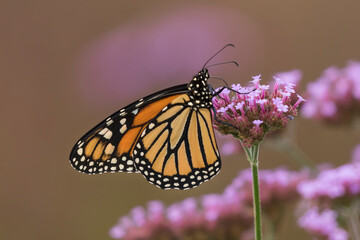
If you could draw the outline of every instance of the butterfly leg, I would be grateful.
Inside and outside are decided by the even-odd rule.
[[[237,129],[237,127],[231,124],[218,119],[217,116],[217,112],[214,106],[212,108],[214,115],[214,117],[215,121],[216,121],[229,126],[232,127],[233,127]]]
[[[216,91],[212,88],[211,88],[213,92],[213,97],[217,96],[225,89],[227,89],[238,94],[248,94],[256,90],[254,87],[254,89],[250,91],[245,93],[241,93],[237,91],[236,91],[231,88],[227,86],[225,86],[220,89],[221,90]],[[221,98],[220,95],[219,97]]]
[[[210,89],[211,92],[213,97],[217,96],[221,99],[225,101],[227,100],[225,99],[219,95],[223,90],[225,88],[223,88],[217,92],[215,91],[211,85],[209,85]]]
[[[221,88],[220,90],[216,91],[213,89],[211,85],[209,85],[210,89],[213,94],[212,95],[213,97],[217,96],[222,99],[225,100],[225,99],[218,95],[225,89],[225,88],[238,93],[238,92],[226,86]],[[236,128],[237,130],[237,127],[233,125],[218,119],[217,116],[217,112],[214,106],[212,106],[212,109],[214,114],[214,118],[216,121],[229,126],[232,127]],[[239,94],[241,94],[240,92]]]

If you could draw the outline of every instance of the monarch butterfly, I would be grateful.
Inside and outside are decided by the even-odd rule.
[[[211,110],[213,109],[212,98],[222,90],[215,92],[207,82],[210,76],[206,65],[210,62],[210,60],[227,47],[235,45],[228,44],[211,57],[189,83],[168,88],[145,97],[119,110],[100,123],[83,136],[73,148],[70,154],[70,162],[75,169],[86,174],[99,174],[107,172],[140,172],[151,183],[163,189],[179,189],[183,190],[193,188],[215,176],[221,168],[221,162],[212,124]]]

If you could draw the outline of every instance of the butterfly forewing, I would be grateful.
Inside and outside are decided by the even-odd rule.
[[[135,102],[116,112],[100,123],[81,138],[73,148],[70,155],[70,162],[74,168],[83,173],[92,174],[108,172],[137,172],[133,158],[133,150],[138,138],[149,122],[153,118],[170,102],[181,94],[186,91],[186,84],[163,90],[148,96]]]
[[[221,165],[220,158],[213,130],[210,110],[206,108],[195,109],[189,105],[190,99],[187,94],[183,94],[176,98],[168,105],[153,119],[149,123],[142,132],[137,142],[133,152],[133,156],[136,168],[141,172],[148,181],[163,189],[168,189],[172,188],[183,189],[193,188],[215,176],[219,172]]]

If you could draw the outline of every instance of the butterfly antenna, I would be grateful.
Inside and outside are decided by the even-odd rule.
[[[224,62],[215,64],[213,64],[205,67],[208,68],[214,66],[226,64],[232,63],[236,65],[238,68],[239,66],[239,64],[237,62],[233,61],[226,61],[228,62]]]
[[[207,61],[205,63],[203,67],[201,68],[204,69],[209,62],[216,56],[226,48],[230,46],[232,47],[236,47],[232,44],[228,44],[223,47],[217,52]]]
[[[208,78],[211,78],[221,80],[224,82],[227,87],[229,87],[229,86],[225,80],[221,78],[211,76]]]

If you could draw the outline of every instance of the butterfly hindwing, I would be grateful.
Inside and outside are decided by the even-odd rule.
[[[108,172],[137,172],[132,155],[135,144],[140,134],[145,128],[151,119],[155,117],[162,109],[186,90],[186,84],[163,90],[148,96],[135,102],[116,112],[100,123],[82,137],[73,148],[70,154],[70,162],[75,169],[83,173],[92,174]]]
[[[133,157],[136,167],[144,176],[148,181],[163,189],[168,189],[172,188],[183,189],[193,188],[215,176],[219,172],[221,165],[220,158],[213,130],[210,108],[194,108],[189,105],[190,100],[188,94],[182,94],[159,112],[156,117],[149,122],[142,132],[137,142],[133,152]]]

